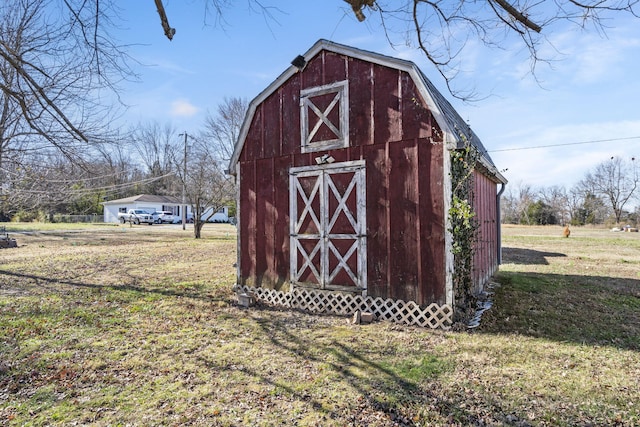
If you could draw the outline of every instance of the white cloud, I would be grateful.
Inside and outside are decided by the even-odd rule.
[[[199,112],[199,109],[187,100],[183,99],[179,99],[172,102],[170,112],[171,116],[182,117],[191,117],[195,115]]]
[[[196,74],[194,71],[177,63],[173,61],[169,61],[162,58],[155,57],[151,58],[143,58],[145,57],[139,59],[139,62],[151,73],[160,73],[164,75],[188,75],[186,76]]]
[[[589,85],[606,81],[611,81],[624,75],[629,65],[638,55],[638,47],[640,47],[640,35],[636,29],[637,22],[630,26],[621,25],[620,27],[608,29],[606,33],[591,32],[587,33],[574,27],[561,32],[556,32],[550,39],[550,46],[546,46],[542,54],[543,56],[556,57],[558,61],[553,63],[551,73],[546,70],[545,75],[553,76],[578,85]]]

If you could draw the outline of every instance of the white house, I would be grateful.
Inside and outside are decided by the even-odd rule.
[[[229,222],[229,209],[226,205],[217,211],[208,221],[218,223],[225,223]],[[212,210],[207,210],[201,217],[203,220],[207,218]],[[193,217],[190,207],[188,209],[187,218],[191,221]]]
[[[176,216],[181,217],[182,213],[182,203],[179,198],[171,196],[163,196],[142,194],[135,196],[119,199],[102,202],[104,209],[104,222],[114,223],[118,222],[118,213],[125,213],[131,209],[142,209],[150,212],[159,211],[167,211],[171,212]],[[225,206],[217,212],[210,218],[209,222],[228,222],[228,207]],[[186,209],[187,218],[193,219],[191,208],[188,204]],[[210,209],[203,216],[204,219],[210,214]]]

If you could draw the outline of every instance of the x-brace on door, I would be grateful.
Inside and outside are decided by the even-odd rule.
[[[329,289],[366,292],[366,240],[365,167],[364,160],[327,165],[296,168],[290,169],[290,195],[291,277],[292,283]]]

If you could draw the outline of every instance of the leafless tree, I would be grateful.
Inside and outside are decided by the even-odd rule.
[[[137,194],[136,183],[146,180],[144,172],[140,167],[139,162],[133,158],[129,145],[124,141],[128,141],[129,136],[127,135],[116,140],[111,144],[102,144],[97,147],[95,157],[97,165],[90,169],[95,172],[97,183],[96,187],[104,191],[104,197],[107,199],[115,199],[127,197]]]
[[[179,155],[180,145],[177,140],[178,132],[169,124],[162,126],[156,122],[147,122],[149,123],[138,124],[131,133],[130,148],[137,154],[147,170],[148,178],[154,177],[158,179],[149,184],[144,192],[152,194],[179,195],[181,186],[176,178],[175,171],[175,158]]]
[[[518,201],[517,206],[517,210],[519,213],[519,223],[531,224],[531,219],[529,218],[528,207],[534,202],[536,198],[535,196],[536,192],[531,185],[527,184],[521,183],[516,190],[518,195],[517,198]]]
[[[413,45],[420,49],[443,77],[452,93],[459,98],[466,99],[474,93],[466,94],[453,89],[450,83],[459,71],[461,53],[468,42],[475,41],[490,47],[503,48],[516,38],[522,48],[528,50],[533,72],[538,62],[552,59],[541,56],[541,47],[549,44],[549,37],[556,23],[564,21],[583,28],[591,28],[604,33],[605,28],[604,21],[616,14],[627,13],[637,17],[638,0],[591,0],[587,1],[561,0],[532,2],[527,0],[490,0],[479,2],[471,2],[463,0],[406,0],[402,1],[380,0],[343,0],[349,3],[360,21],[364,20],[365,11],[377,13],[390,43],[407,44]]]
[[[2,77],[0,84],[3,111],[1,117],[9,120],[11,133],[2,135],[3,144],[8,139],[30,139],[49,144],[68,156],[73,157],[78,146],[92,141],[103,129],[104,119],[108,117],[110,106],[99,104],[100,95],[105,95],[104,90],[115,90],[118,81],[131,75],[124,49],[115,44],[108,30],[117,10],[110,0],[18,0],[2,3],[0,11],[0,70]]]
[[[569,211],[570,215],[569,220],[571,224],[576,224],[576,222],[579,222],[577,217],[579,216],[580,211],[583,207],[585,202],[585,195],[578,185],[577,185],[570,188],[566,195],[567,195],[567,207]]]
[[[366,20],[368,15],[377,15],[383,31],[392,45],[412,45],[421,50],[443,77],[452,94],[462,99],[471,99],[474,93],[454,90],[451,84],[459,70],[461,53],[468,42],[475,41],[489,47],[503,48],[516,39],[520,47],[528,51],[533,72],[538,61],[548,61],[552,59],[541,56],[542,47],[549,44],[549,36],[558,22],[567,22],[585,29],[589,28],[604,33],[606,28],[605,21],[617,14],[624,13],[637,17],[638,0],[590,0],[586,1],[560,0],[534,2],[527,0],[491,0],[476,2],[460,0],[343,0],[350,6],[345,8],[345,13],[352,14],[361,22]],[[224,25],[224,14],[229,9],[237,6],[237,2],[226,0],[203,0],[205,5],[205,17],[217,24]],[[277,21],[277,15],[283,11],[263,0],[248,0],[250,10],[262,14],[267,22]],[[167,15],[160,0],[155,0],[165,34],[171,41],[177,30],[169,26]]]
[[[124,50],[117,46],[107,30],[116,10],[110,0],[16,0],[0,2],[0,193],[5,199],[22,188],[22,200],[34,200],[34,194],[43,190],[44,178],[56,176],[55,165],[62,161],[58,154],[80,167],[90,158],[96,145],[108,138],[107,129],[117,91],[117,82],[130,75]],[[28,182],[40,187],[27,189],[23,186]],[[50,162],[51,172],[45,172],[46,164]],[[10,187],[11,183],[19,183],[18,187]]]
[[[518,213],[516,207],[517,202],[515,198],[514,191],[512,191],[511,186],[507,186],[505,193],[501,196],[500,207],[501,211],[500,214],[501,222],[507,224],[518,223]]]
[[[531,185],[521,182],[516,185],[511,185],[507,187],[507,190],[502,197],[501,208],[502,210],[501,215],[505,223],[520,223],[529,224],[530,220],[528,216],[528,207],[536,201],[536,191]]]
[[[0,214],[4,217],[10,217],[19,212],[34,218],[48,219],[55,213],[100,213],[99,203],[107,199],[125,197],[135,194],[141,186],[147,185],[158,179],[142,171],[119,147],[125,145],[116,145],[110,149],[101,145],[102,151],[96,149],[92,154],[92,159],[85,161],[80,165],[53,149],[39,151],[6,164],[3,185],[11,189],[0,198]],[[77,211],[81,204],[91,212]],[[96,201],[90,207],[87,200]]]
[[[0,199],[12,190],[7,186],[16,176],[8,177],[8,173],[25,172],[27,164],[36,164],[38,159],[58,153],[79,165],[86,161],[96,142],[107,139],[106,128],[118,91],[118,84],[122,79],[133,78],[125,48],[117,43],[110,31],[119,21],[118,8],[127,6],[114,0],[16,0],[0,2]],[[463,47],[472,40],[500,48],[509,44],[515,36],[529,52],[533,67],[541,59],[541,49],[557,22],[566,21],[579,26],[604,30],[603,20],[624,13],[635,16],[639,0],[590,0],[586,2],[571,0],[555,0],[551,2],[530,2],[526,0],[490,0],[483,2],[436,0],[347,0],[346,13],[354,13],[359,20],[368,19],[375,12],[390,43],[409,43],[420,49],[449,83],[455,77]],[[211,17],[223,25],[225,12],[238,4],[228,0],[202,0],[205,18]],[[277,20],[273,13],[280,9],[260,0],[247,0],[250,7],[267,18]],[[168,36],[176,36],[160,0],[154,2]],[[218,166],[223,150],[211,154]]]
[[[229,203],[234,198],[233,183],[230,177],[224,173],[225,164],[217,160],[217,154],[207,140],[200,138],[191,138],[187,151],[188,161],[185,175],[180,165],[184,164],[184,159],[176,159],[176,168],[177,174],[184,184],[186,198],[191,207],[193,213],[194,229],[194,238],[200,238],[203,225],[217,212]]]
[[[390,44],[414,46],[422,52],[443,77],[451,93],[455,96],[465,100],[474,97],[473,92],[464,92],[454,89],[451,84],[460,69],[460,58],[464,48],[470,42],[478,42],[488,47],[503,48],[516,39],[521,48],[528,51],[532,73],[540,61],[546,62],[554,59],[542,56],[543,47],[550,45],[549,37],[557,23],[566,22],[581,28],[606,33],[606,21],[622,13],[637,17],[639,0],[590,0],[586,1],[560,0],[534,2],[526,0],[489,0],[481,2],[471,2],[463,0],[343,0],[350,6],[345,8],[345,13],[352,14],[361,22],[367,20],[367,15],[376,16]],[[213,18],[216,24],[224,25],[224,14],[229,8],[237,7],[237,3],[226,0],[204,0],[206,15]],[[267,22],[277,20],[277,15],[283,11],[262,0],[249,0],[248,4],[253,11],[262,14]],[[166,16],[160,15],[166,33],[169,27],[165,24]],[[169,29],[169,40],[175,33],[175,29]]]
[[[58,152],[51,150],[42,150],[38,153],[30,155],[28,162],[10,163],[14,167],[5,170],[5,178],[13,191],[7,193],[6,213],[14,213],[21,212],[25,215],[47,219],[42,216],[49,216],[61,206],[67,205],[70,199],[73,183],[79,183],[77,172],[71,163]]]
[[[201,135],[201,138],[206,141],[209,149],[217,165],[226,169],[233,154],[248,107],[248,102],[245,98],[233,97],[231,98],[225,98],[217,107],[215,114],[210,112],[206,115],[204,130]],[[218,185],[222,185],[226,194],[225,205],[235,206],[235,201],[234,197],[236,189],[234,180],[230,180],[226,176],[215,183]]]
[[[38,141],[55,147],[70,158],[80,156],[79,151],[98,136],[105,120],[104,90],[117,92],[118,81],[132,76],[126,49],[116,43],[110,32],[112,25],[119,22],[118,3],[114,0],[16,0],[3,2],[0,8],[0,71],[2,75],[0,109],[0,168],[10,145],[21,145],[19,140]],[[386,0],[345,0],[359,20],[365,20],[365,11],[377,13],[391,44],[397,41],[417,45],[449,83],[459,67],[457,60],[467,41],[477,40],[489,46],[504,47],[510,36],[516,36],[529,51],[534,65],[540,58],[540,47],[546,40],[555,22],[566,21],[585,27],[591,25],[603,30],[602,20],[618,13],[636,14],[638,0],[592,0],[585,2],[570,0],[556,0],[552,2],[530,2],[526,0],[491,0],[484,2],[437,0],[407,0],[398,2]],[[210,17],[217,23],[224,24],[224,14],[238,3],[227,0],[203,0],[205,20]],[[276,20],[278,8],[261,0],[248,0],[249,7],[271,20]],[[170,38],[175,37],[176,29],[170,27],[168,17],[161,0],[155,0],[166,35]]]
[[[118,2],[111,0],[17,0],[0,4],[0,69],[3,79],[0,88],[2,92],[0,119],[0,166],[8,145],[12,139],[25,138],[25,134],[36,135],[69,156],[76,156],[81,144],[92,140],[104,122],[104,112],[98,95],[105,90],[116,90],[119,80],[132,76],[126,49],[116,43],[109,31],[113,23],[118,23]],[[621,12],[636,16],[637,0],[592,0],[580,2],[573,0],[555,0],[551,2],[532,2],[525,0],[489,0],[485,2],[438,0],[345,0],[360,21],[365,19],[365,11],[377,13],[391,44],[397,41],[417,45],[448,82],[455,76],[461,51],[468,41],[477,40],[489,46],[504,47],[511,35],[519,38],[523,46],[529,50],[533,66],[540,58],[540,47],[557,21],[567,21],[583,27],[592,25],[599,30],[604,30],[603,20]],[[210,16],[217,23],[224,23],[224,13],[238,4],[228,0],[203,0],[205,20]],[[281,9],[260,0],[248,0],[249,7],[275,21],[274,13]],[[171,28],[161,0],[154,1],[169,40],[175,36],[177,29]]]
[[[585,192],[589,192],[600,197],[607,202],[613,212],[616,223],[620,223],[625,207],[632,200],[638,197],[637,193],[640,182],[640,170],[635,158],[628,160],[618,157],[611,157],[611,159],[603,162],[596,166],[592,171],[587,173],[579,185]]]
[[[572,218],[571,214],[572,212],[569,203],[569,197],[566,188],[562,186],[556,185],[557,186],[543,187],[539,189],[539,198],[547,205],[551,208],[555,216],[562,225],[570,223]]]
[[[228,163],[231,159],[248,106],[248,102],[246,99],[237,97],[229,98],[225,97],[222,103],[218,105],[215,114],[208,113],[205,119],[205,129],[203,135],[213,147],[216,157],[219,161]]]

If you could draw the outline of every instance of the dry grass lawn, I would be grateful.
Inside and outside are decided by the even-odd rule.
[[[493,308],[484,314],[481,326],[475,330],[435,331],[386,323],[357,326],[340,317],[309,315],[266,307],[238,308],[231,290],[235,276],[235,228],[223,225],[207,225],[199,241],[177,226],[85,226],[47,229],[9,224],[18,242],[18,248],[0,250],[0,426],[146,425],[255,426],[640,426],[640,234],[577,228],[564,240],[561,227],[503,227],[504,263],[497,278]]]

